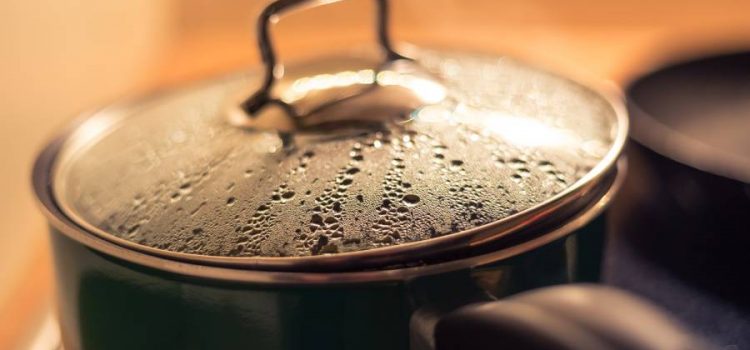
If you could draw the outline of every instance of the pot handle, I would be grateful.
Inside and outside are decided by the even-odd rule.
[[[276,81],[282,75],[279,64],[270,38],[269,31],[277,16],[288,10],[307,4],[315,5],[336,2],[341,0],[276,0],[264,8],[257,21],[257,39],[258,47],[264,67],[264,76],[262,86],[241,104],[241,107],[249,118],[253,118],[256,112],[269,103],[280,103],[271,98],[270,92]],[[385,55],[388,62],[406,58],[394,51],[389,34],[389,17],[388,0],[374,0],[377,8],[377,21],[376,27],[378,43]]]
[[[519,294],[502,300],[468,305],[441,316],[436,321],[428,322],[434,325],[432,338],[433,344],[416,346],[412,339],[412,347],[442,350],[471,349],[530,349],[539,350],[556,349],[649,350],[686,350],[711,349],[707,344],[691,335],[654,305],[624,291],[611,287],[593,284],[579,284],[544,288]],[[419,324],[419,320],[412,319],[412,328]]]

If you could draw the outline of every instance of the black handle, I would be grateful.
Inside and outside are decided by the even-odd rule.
[[[472,349],[476,350],[491,349],[565,350],[570,349],[634,350],[686,350],[709,349],[708,345],[692,336],[655,306],[626,292],[610,287],[591,284],[582,284],[546,288],[523,293],[503,300],[469,305],[440,317],[434,327],[434,348],[440,350]]]

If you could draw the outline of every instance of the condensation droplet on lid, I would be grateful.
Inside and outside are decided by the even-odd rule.
[[[323,224],[323,220],[322,217],[318,214],[313,214],[311,217],[311,218],[310,222],[317,225],[321,225]]]
[[[526,161],[523,160],[518,158],[512,158],[509,163],[512,168],[517,169],[526,165]]]
[[[464,163],[462,160],[452,160],[450,163],[450,170],[453,171],[458,171],[462,170],[462,167]]]
[[[420,202],[420,197],[416,195],[412,194],[406,194],[402,199],[405,205],[413,206]]]
[[[140,225],[136,224],[128,229],[127,232],[131,237],[138,233],[139,228],[140,230]]]

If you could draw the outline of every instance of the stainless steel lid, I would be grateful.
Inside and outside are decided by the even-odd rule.
[[[601,192],[598,186],[612,168],[625,139],[625,119],[618,107],[589,88],[507,58],[414,48],[404,57],[382,42],[386,60],[350,55],[287,66],[283,79],[272,73],[280,66],[266,56],[266,76],[253,71],[167,93],[135,103],[103,109],[85,121],[69,136],[55,163],[52,186],[54,197],[65,214],[91,233],[127,247],[172,258],[262,269],[295,269],[306,266],[363,268],[413,262],[480,244],[499,241],[586,206]],[[241,110],[233,108],[248,88],[255,92]]]

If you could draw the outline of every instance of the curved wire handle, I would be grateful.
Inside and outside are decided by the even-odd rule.
[[[291,113],[291,107],[280,101],[270,98],[270,91],[278,78],[275,74],[278,65],[276,56],[269,33],[274,17],[285,11],[306,3],[315,4],[325,4],[341,0],[277,0],[268,5],[259,16],[257,23],[257,34],[258,46],[265,69],[263,84],[257,91],[242,103],[241,107],[249,117],[253,117],[254,114],[268,103],[272,102],[281,104],[284,109]],[[388,61],[406,58],[393,50],[388,31],[389,27],[388,0],[374,0],[377,7],[377,20],[376,25],[378,42]]]

